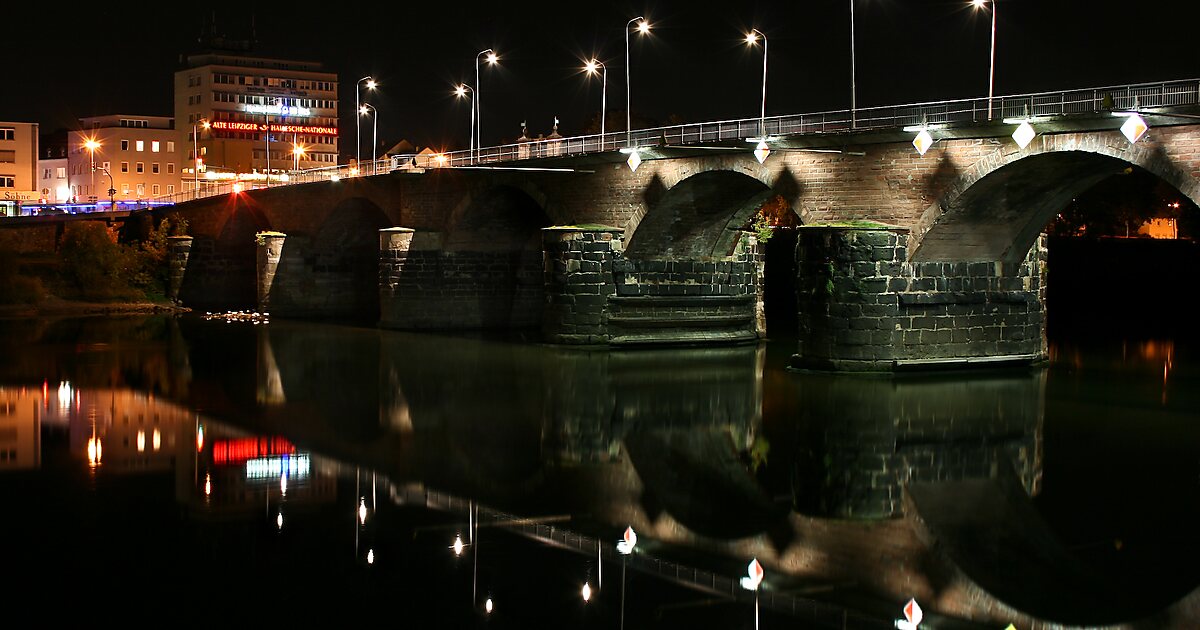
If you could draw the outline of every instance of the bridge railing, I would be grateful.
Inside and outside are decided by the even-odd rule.
[[[1147,109],[1200,104],[1200,79],[1183,80],[993,97],[990,112],[988,98],[975,98],[822,112],[675,125],[589,135],[540,139],[445,153],[390,156],[362,163],[356,171],[347,164],[288,173],[288,180],[273,185],[305,183],[406,170],[482,166],[534,159],[584,155],[625,149],[739,142],[761,137],[807,135],[895,129],[922,125],[965,124],[1024,117],[1093,114],[1109,110]],[[200,191],[188,191],[153,198],[157,200],[182,201],[232,192],[233,182],[203,183]],[[263,188],[263,182],[244,182],[244,189]]]

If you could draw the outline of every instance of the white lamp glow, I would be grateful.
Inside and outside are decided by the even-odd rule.
[[[629,152],[630,154],[627,163],[631,171],[635,172],[642,161],[638,151],[635,149]]]
[[[1017,143],[1022,150],[1028,145],[1037,134],[1033,127],[1028,121],[1023,121],[1013,133],[1012,137]]]
[[[912,143],[919,153],[922,157],[934,142],[932,137],[926,129],[922,129],[915,138]]]
[[[1148,125],[1140,115],[1135,113],[1128,117],[1125,123],[1121,126],[1120,130],[1130,143],[1136,143],[1149,129]]]
[[[623,535],[622,540],[617,542],[617,550],[622,554],[627,555],[632,553],[637,543],[637,536],[631,526],[628,526]]]
[[[765,141],[760,141],[755,148],[754,155],[760,164],[764,163],[766,158],[770,155],[770,151],[769,147]]]

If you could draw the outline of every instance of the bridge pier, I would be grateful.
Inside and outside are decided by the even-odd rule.
[[[797,248],[797,301],[800,321],[798,350],[792,363],[795,368],[840,371],[894,371],[909,368],[940,368],[974,364],[1031,363],[1046,359],[1044,282],[1045,240],[1041,236],[1021,262],[912,262],[908,261],[909,230],[889,227],[871,228],[828,226],[801,226]]]
[[[180,303],[180,292],[183,285],[194,238],[190,236],[172,236],[167,238],[169,243],[169,271],[167,293],[167,298],[174,303]]]
[[[535,327],[540,322],[542,303],[542,256],[539,248],[521,243],[489,242],[485,233],[465,240],[444,232],[397,227],[379,230],[379,275],[380,325],[388,328],[411,329],[511,329]]]
[[[547,300],[542,329],[547,340],[555,343],[628,345],[729,343],[755,341],[765,332],[762,314],[762,262],[754,233],[738,232],[730,256],[657,259],[630,258],[625,255],[622,229],[604,227],[582,228],[572,226],[544,228],[545,270]]]

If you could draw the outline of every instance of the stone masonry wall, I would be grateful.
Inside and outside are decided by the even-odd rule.
[[[537,326],[541,320],[543,299],[543,279],[540,253],[535,251],[444,251],[442,234],[437,232],[416,232],[403,227],[380,230],[380,325],[395,328],[434,329],[520,328]]]
[[[543,228],[545,303],[542,328],[546,340],[555,343],[595,344],[608,343],[608,316],[606,307],[609,297],[617,293],[613,270],[614,262],[623,250],[623,235],[620,229],[590,229],[567,227]]]
[[[947,379],[924,376],[886,379],[833,376],[805,379],[800,395],[806,400],[799,423],[813,428],[814,451],[828,454],[798,471],[802,493],[796,500],[802,511],[813,515],[846,518],[885,518],[899,516],[903,513],[902,487],[909,482],[935,482],[994,477],[1002,466],[1011,467],[1029,495],[1040,493],[1042,469],[1042,431],[1045,403],[1045,370],[1036,369],[981,373]]]
[[[257,284],[257,309],[280,317],[313,317],[360,316],[372,319],[377,318],[378,278],[373,264],[369,275],[365,275],[355,259],[354,252],[342,251],[340,260],[319,262],[311,238],[304,235],[286,235],[276,232],[263,232],[258,235]]]
[[[616,344],[729,342],[754,340],[762,331],[760,317],[762,263],[753,235],[748,235],[740,241],[731,260],[645,260],[624,258],[622,232],[615,229],[547,228],[544,232],[547,306],[543,329],[548,341],[561,343]]]
[[[1041,273],[1045,254],[1044,237],[1039,239],[1021,263],[907,263],[908,230],[904,229],[862,229],[814,226],[800,228],[797,249],[797,294],[800,340],[794,366],[801,368],[860,371],[890,371],[906,364],[997,357],[1024,357],[1030,362],[1045,358],[1045,296]]]

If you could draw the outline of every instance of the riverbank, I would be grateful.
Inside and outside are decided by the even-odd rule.
[[[0,319],[9,319],[35,317],[64,316],[116,315],[129,314],[175,314],[191,312],[191,309],[168,302],[145,301],[129,302],[97,302],[68,300],[54,296],[50,296],[35,304],[0,305]]]

